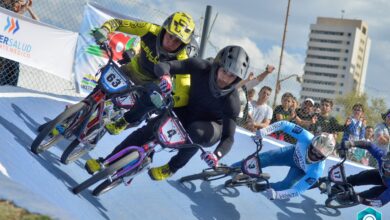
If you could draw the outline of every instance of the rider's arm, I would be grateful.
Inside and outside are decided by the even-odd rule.
[[[175,60],[172,61],[162,62],[157,63],[154,67],[154,71],[156,76],[159,77],[167,73],[174,75],[177,74],[184,74],[189,73],[190,75],[202,72],[203,73],[209,74],[209,71],[203,71],[207,69],[207,66],[210,66],[210,63],[206,61],[199,58],[190,58],[188,59],[179,61]]]
[[[289,189],[278,191],[276,188],[276,199],[285,199],[298,196],[311,187],[318,179],[320,175],[319,172],[309,172],[304,176],[296,183]]]
[[[219,143],[214,152],[214,153],[219,159],[221,158],[229,152],[234,142],[234,137],[236,126],[236,118],[238,117],[240,109],[238,92],[236,91],[229,95],[226,104],[223,108],[224,108],[223,113],[223,117],[222,132],[221,139]]]
[[[301,127],[293,123],[286,121],[282,120],[274,123],[265,128],[261,129],[260,128],[260,132],[263,137],[277,131],[282,131],[286,133],[299,140],[305,137],[309,138],[312,137],[312,134],[308,131]]]
[[[140,21],[129,20],[117,19],[113,19],[106,21],[102,26],[102,28],[104,28],[108,30],[108,32],[118,31],[122,32],[139,36],[144,36],[146,33],[151,32],[157,32],[160,27],[151,23]]]
[[[360,148],[368,150],[371,155],[378,160],[380,160],[381,157],[387,153],[381,148],[377,146],[373,143],[369,141],[355,141],[354,144],[354,146]]]

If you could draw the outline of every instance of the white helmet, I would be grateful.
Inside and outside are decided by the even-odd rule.
[[[314,137],[312,140],[311,145],[319,152],[325,157],[328,157],[333,151],[335,147],[336,143],[334,136],[331,134],[323,132],[319,135]]]

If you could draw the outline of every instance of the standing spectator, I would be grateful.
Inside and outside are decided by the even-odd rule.
[[[346,126],[344,133],[343,132],[342,142],[350,140],[354,141],[363,140],[364,140],[365,136],[365,131],[366,121],[364,118],[364,109],[362,104],[358,103],[353,105],[353,114],[349,117],[347,118],[346,123],[345,122]],[[366,152],[364,149],[358,148],[351,148],[352,152],[353,152],[352,157],[351,159],[358,162],[362,162],[363,157],[365,156]]]
[[[390,123],[390,109],[388,109],[386,113],[382,114],[382,118],[384,122],[377,124],[374,130],[374,144],[383,149],[386,153],[389,151],[390,137],[390,133],[389,129]]]
[[[250,115],[244,127],[253,132],[257,130],[268,126],[269,125],[272,118],[273,111],[271,107],[267,104],[267,102],[271,94],[272,90],[271,88],[267,86],[263,86],[259,92],[257,101],[252,101],[253,111],[248,115]]]
[[[324,132],[335,134],[336,137],[337,132],[341,132],[344,131],[345,127],[344,125],[339,124],[336,118],[330,115],[333,109],[333,101],[329,99],[322,99],[321,102],[321,112],[319,115],[315,114],[312,119],[316,122],[311,125],[309,130],[313,132],[315,134],[313,135],[318,135],[323,132]]]
[[[5,85],[17,86],[19,74],[19,63],[15,61],[0,57],[0,86]],[[33,19],[38,20],[38,18],[35,14],[32,9],[32,0],[23,1],[21,0],[0,0],[0,7],[7,9],[19,14],[24,14],[27,10]]]
[[[291,93],[287,92],[282,95],[281,104],[281,105],[276,106],[273,112],[273,115],[271,120],[271,124],[282,120],[290,121],[294,119],[295,115],[295,111],[294,113],[291,108],[293,104],[293,101],[294,97]],[[270,136],[280,140],[285,140],[285,135],[283,132],[279,131],[278,132],[272,133]]]
[[[366,126],[365,131],[365,140],[372,142],[374,141],[374,128],[371,126]]]
[[[315,104],[314,102],[313,110],[314,114],[320,114],[321,112],[321,104],[317,102]]]
[[[301,106],[301,108],[298,108],[296,111],[296,117],[293,122],[305,128],[306,129],[308,129],[312,123],[312,119],[313,115],[314,100],[310,98],[306,98],[308,99],[305,99]]]
[[[255,77],[253,72],[250,72],[247,78],[236,85],[236,87],[239,93],[239,95],[241,102],[241,109],[239,117],[237,121],[238,125],[243,125],[247,120],[250,109],[248,97],[247,98],[248,94],[247,92],[252,89],[265,79],[268,75],[274,71],[275,67],[271,65],[267,65],[264,72]]]

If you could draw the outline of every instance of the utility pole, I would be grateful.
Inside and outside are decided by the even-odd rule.
[[[199,52],[199,56],[200,58],[204,58],[204,52],[206,47],[208,36],[207,36],[208,34],[210,19],[212,8],[210,5],[207,5],[205,14],[205,18],[204,20],[202,33],[200,47]]]
[[[284,49],[286,33],[287,32],[288,16],[289,16],[290,2],[292,0],[288,0],[287,12],[286,13],[284,29],[282,40],[282,44],[280,56],[278,70],[277,74],[277,78],[275,86],[275,88],[279,88],[278,87],[279,82],[280,78],[280,75],[282,63]],[[272,107],[275,108],[277,97],[279,91],[276,90],[278,89],[275,89],[275,94]]]

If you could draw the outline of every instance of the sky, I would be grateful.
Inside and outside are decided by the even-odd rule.
[[[370,1],[362,0],[291,0],[284,53],[281,69],[281,77],[287,76],[291,74],[303,74],[304,61],[306,53],[310,24],[316,23],[316,17],[329,17],[364,20],[368,25],[368,35],[371,40],[371,49],[367,71],[366,88],[369,97],[384,98],[390,107],[390,88],[388,75],[390,71],[390,16],[388,12],[390,8],[390,0],[374,0]],[[218,13],[217,18],[210,35],[206,56],[213,56],[217,53],[215,48],[219,49],[229,44],[241,45],[249,54],[251,58],[251,64],[254,68],[257,75],[268,63],[278,67],[282,41],[282,37],[288,0],[267,1],[263,0],[215,0],[211,1],[201,0],[194,1],[190,0],[143,0],[142,3],[160,10],[169,14],[176,11],[184,11],[189,13],[194,17],[199,27],[200,17],[204,16],[206,5],[212,5],[212,19]],[[292,89],[294,94],[299,94],[299,84],[290,80],[285,82],[287,88]],[[276,77],[276,73],[265,82],[274,85]]]

